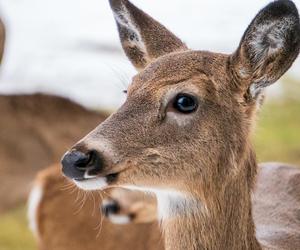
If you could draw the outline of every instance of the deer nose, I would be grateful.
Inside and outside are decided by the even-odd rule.
[[[89,179],[97,176],[98,172],[99,174],[102,168],[103,164],[103,163],[98,153],[94,151],[91,151],[87,153],[80,152],[82,151],[73,150],[65,154],[62,160],[62,171],[65,176],[72,179],[79,180]]]

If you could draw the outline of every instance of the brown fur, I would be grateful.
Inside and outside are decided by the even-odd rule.
[[[254,192],[253,207],[254,220],[257,227],[257,237],[260,242],[269,249],[286,250],[295,249],[299,249],[300,245],[300,238],[299,234],[300,230],[300,191],[300,172],[299,168],[282,164],[274,163],[270,163],[268,164],[264,164],[259,168],[257,182]]]
[[[140,71],[129,87],[127,100],[121,108],[75,146],[73,150],[97,150],[105,160],[98,177],[106,178],[111,174],[117,174],[117,178],[108,182],[108,187],[115,186],[141,188],[148,190],[176,190],[186,197],[178,202],[175,198],[172,209],[168,209],[169,216],[161,221],[164,232],[166,249],[262,249],[255,235],[255,228],[252,216],[251,194],[255,181],[257,167],[255,154],[250,142],[250,137],[254,126],[257,108],[263,88],[275,82],[291,65],[299,53],[300,43],[300,32],[299,16],[294,4],[289,1],[275,1],[259,12],[246,31],[236,52],[230,55],[199,51],[179,50],[175,49],[166,54],[158,49],[154,59],[149,50],[152,40],[144,39],[144,32],[148,32],[146,27],[157,27],[158,24],[126,0],[110,1],[119,27],[121,41],[127,43],[127,33],[140,39],[133,39],[134,45],[144,53],[130,54],[131,47],[122,46],[135,66],[137,61],[146,60],[150,56],[152,61],[141,70],[140,65],[136,66]],[[192,114],[184,115],[175,111],[173,107],[174,93],[187,93],[195,96],[200,104],[198,110]],[[164,28],[156,28],[153,44],[161,40],[160,48],[172,44],[173,34],[168,41]],[[293,239],[296,235],[290,237],[295,248],[300,248]],[[110,152],[106,151],[109,144]],[[127,16],[124,22],[124,12]],[[299,220],[292,223],[299,224]]]

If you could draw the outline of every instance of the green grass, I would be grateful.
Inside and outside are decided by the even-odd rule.
[[[25,205],[6,214],[0,216],[0,250],[37,250],[36,245],[33,237],[31,233],[28,229],[27,221],[26,216],[26,210]]]
[[[284,101],[273,103],[275,102],[270,103],[263,108],[257,125],[255,139],[255,145],[259,163],[260,161],[275,161],[291,163],[300,165],[300,101],[292,100],[284,100]]]
[[[300,100],[299,96],[300,90],[300,85],[292,83],[293,81],[289,80],[289,82],[285,84],[285,98],[280,99],[280,101],[272,101],[265,104],[261,111],[257,125],[254,140],[259,163],[260,162],[267,161],[275,161],[291,163],[300,165]],[[26,210],[24,206],[4,215],[0,215],[0,250],[36,250],[36,246],[33,237],[28,229],[25,213]],[[291,85],[292,90],[288,89]]]

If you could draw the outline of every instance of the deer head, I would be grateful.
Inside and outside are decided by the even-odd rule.
[[[120,109],[73,147],[64,157],[62,161],[64,174],[85,190],[103,189],[116,186],[154,192],[158,198],[158,206],[163,206],[160,216],[171,216],[183,207],[179,205],[191,201],[196,207],[199,203],[206,205],[210,197],[216,197],[226,184],[245,178],[243,185],[251,187],[255,173],[255,159],[249,138],[255,119],[257,108],[261,103],[264,89],[278,80],[290,67],[298,55],[300,47],[300,29],[298,11],[291,1],[274,1],[259,12],[246,30],[236,51],[230,55],[201,51],[189,50],[184,43],[166,28],[126,0],[109,0],[117,24],[123,49],[130,60],[139,72],[133,79],[128,89],[127,99]],[[253,159],[254,165],[245,164]],[[165,203],[166,198],[171,202]]]

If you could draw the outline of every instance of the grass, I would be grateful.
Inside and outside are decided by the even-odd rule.
[[[31,233],[28,229],[26,215],[26,210],[25,205],[21,207],[16,209],[6,214],[0,216],[0,250],[33,250],[37,249],[34,239]]]
[[[287,100],[289,101],[285,101],[276,103],[271,103],[265,107],[264,107],[257,126],[255,140],[255,146],[259,162],[272,161],[286,162],[300,165],[300,101]]]
[[[258,123],[254,139],[257,154],[259,162],[274,161],[286,162],[300,165],[300,97],[299,99],[300,88],[300,84],[295,84],[289,79],[289,83],[285,84],[285,96],[288,98],[283,98],[278,101],[270,101],[266,103],[262,109]],[[36,246],[33,237],[28,229],[25,213],[25,206],[24,206],[4,215],[0,215],[0,250],[36,250]],[[288,86],[293,86],[291,91]]]

